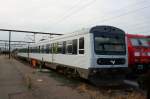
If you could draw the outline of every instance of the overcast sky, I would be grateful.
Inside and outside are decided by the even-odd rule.
[[[128,33],[137,34],[141,34],[150,35],[150,0],[0,0],[0,28],[7,29],[17,29],[21,30],[40,31],[45,32],[64,33],[68,33],[83,28],[85,28],[96,25],[109,25],[118,27],[122,29]],[[13,33],[13,40],[27,40],[27,36],[26,38],[24,33],[24,35],[17,33]],[[8,39],[8,33],[6,32],[0,32],[0,39]]]

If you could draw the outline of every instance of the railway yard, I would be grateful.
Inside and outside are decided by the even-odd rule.
[[[57,0],[43,0],[45,1],[37,0],[5,0],[1,2],[0,30],[0,99],[150,99],[150,27],[149,20],[150,14],[148,13],[150,9],[150,0],[114,0],[116,1],[108,0]]]
[[[83,81],[76,79],[69,78],[63,75],[51,70],[46,70],[42,72],[39,72],[39,70],[33,68],[28,64],[22,61],[18,61],[18,60],[12,58],[9,60],[8,56],[1,55],[0,58],[0,99],[146,99],[146,95],[144,91],[138,90],[134,88],[129,87],[105,88],[97,87],[84,81]]]

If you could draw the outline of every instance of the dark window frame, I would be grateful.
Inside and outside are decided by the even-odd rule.
[[[67,49],[66,48],[66,41],[63,41],[62,54],[66,54]]]
[[[57,45],[57,52],[58,54],[62,54],[62,50],[63,44],[62,42],[58,42]]]
[[[78,41],[79,40],[76,39],[72,40],[72,48],[73,46],[72,51],[73,49],[72,53],[73,55],[77,55],[78,53]]]
[[[72,40],[68,40],[67,42],[66,40],[66,53],[68,54],[72,54],[73,50],[73,41]]]
[[[50,49],[50,44],[46,44],[46,49],[45,50],[47,54],[50,53],[49,47]]]
[[[85,38],[84,37],[80,37],[79,40],[79,52],[78,50],[79,54],[84,54],[85,53],[84,48],[85,50]]]

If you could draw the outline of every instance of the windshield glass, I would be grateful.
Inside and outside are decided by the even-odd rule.
[[[150,45],[150,38],[149,36],[148,41],[149,47]]]
[[[95,52],[98,54],[104,54],[102,55],[107,54],[108,56],[108,54],[112,55],[121,54],[125,54],[126,50],[125,44],[125,40],[124,36],[118,37],[120,36],[96,36],[94,37],[95,43]]]
[[[131,38],[131,42],[133,46],[140,46],[149,47],[148,39],[146,38]]]

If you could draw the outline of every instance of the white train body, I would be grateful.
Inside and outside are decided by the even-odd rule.
[[[98,26],[88,29],[82,29],[84,30],[74,32],[74,33],[62,35],[63,36],[56,37],[46,41],[43,41],[32,45],[31,44],[29,48],[33,49],[38,48],[39,50],[43,48],[43,49],[47,49],[49,50],[44,50],[43,54],[41,51],[35,52],[37,51],[33,52],[33,51],[28,53],[20,52],[19,51],[18,56],[25,57],[30,59],[34,59],[39,61],[43,61],[47,63],[54,63],[59,64],[63,66],[67,66],[72,67],[78,70],[79,74],[84,78],[87,78],[94,73],[101,72],[109,71],[110,69],[113,71],[125,73],[127,71],[128,67],[128,61],[127,56],[128,54],[126,41],[125,37],[125,33],[121,30],[117,28],[109,26]],[[102,47],[95,48],[102,45],[96,45],[96,39],[98,43],[99,42],[104,42],[106,41],[101,38],[97,38],[101,36],[105,38],[106,35],[106,39],[107,41],[110,36],[110,38],[115,38],[119,39],[120,41],[116,43],[116,45],[114,44],[107,44],[105,50],[109,50],[108,51],[102,51]],[[115,51],[114,46],[118,47],[117,51]],[[58,49],[57,50],[55,54],[54,49]],[[53,51],[48,51],[52,48]],[[122,35],[119,37],[119,36],[117,35],[121,34]],[[107,35],[109,35],[109,37],[107,39]],[[117,46],[117,43],[121,44]],[[54,48],[55,45],[58,48]],[[123,42],[123,44],[121,43],[120,42],[121,41]],[[65,45],[64,41],[65,42],[67,43]],[[63,51],[65,52],[63,54],[62,50]],[[95,32],[96,30],[96,34],[94,34]],[[96,36],[100,34],[100,36]],[[120,39],[121,36],[122,38],[121,37],[122,41]],[[102,46],[106,46],[104,44]],[[53,47],[49,47],[52,46],[54,46]]]

